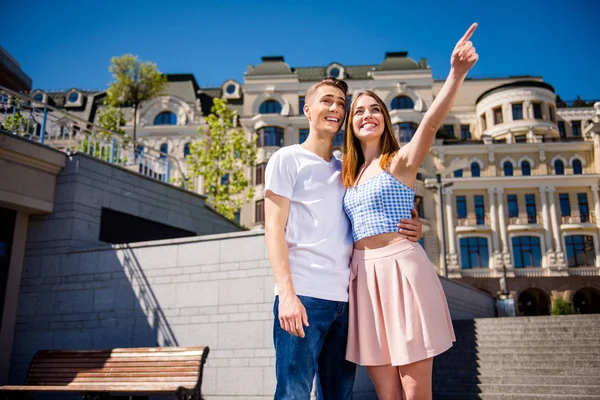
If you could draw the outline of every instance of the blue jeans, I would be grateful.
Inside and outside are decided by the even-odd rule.
[[[352,398],[356,365],[345,359],[348,324],[348,303],[325,300],[303,296],[298,296],[307,312],[309,327],[304,327],[305,337],[301,338],[287,332],[281,328],[278,317],[279,298],[275,297],[274,308],[274,325],[273,334],[276,353],[276,373],[277,385],[274,400],[309,400],[315,373],[317,377],[318,400],[348,400]]]

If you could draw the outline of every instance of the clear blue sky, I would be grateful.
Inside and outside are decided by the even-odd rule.
[[[541,75],[565,99],[573,99],[578,95],[585,99],[600,99],[600,57],[598,17],[600,13],[600,0],[545,1],[535,0],[477,1],[381,1],[377,0],[305,1],[246,1],[234,0],[202,1],[196,0],[164,1],[64,0],[60,2],[7,0],[2,7],[3,32],[0,42],[21,64],[23,69],[33,80],[33,87],[49,90],[74,88],[105,89],[111,79],[108,70],[111,56],[134,53],[144,60],[152,60],[163,73],[193,73],[201,87],[219,86],[230,77],[241,81],[248,64],[258,64],[263,55],[283,55],[290,66],[323,66],[335,61],[345,64],[379,64],[387,51],[406,51],[416,60],[426,56],[436,79],[445,78],[449,68],[449,57],[453,46],[473,21],[480,22],[473,40],[481,58],[471,73],[471,77],[503,77],[511,75]]]

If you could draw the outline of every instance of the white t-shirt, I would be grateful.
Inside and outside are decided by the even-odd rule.
[[[273,154],[268,162],[265,173],[265,193],[269,190],[290,200],[290,208],[286,230],[286,241],[288,246],[290,270],[296,294],[322,299],[348,302],[349,266],[353,245],[350,223],[343,209],[343,199],[345,191],[341,178],[341,161],[334,157],[328,162],[297,144],[282,148]]]

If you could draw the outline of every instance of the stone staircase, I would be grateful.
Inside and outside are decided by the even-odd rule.
[[[600,315],[571,315],[567,316],[555,316],[477,319],[454,322],[457,341],[452,349],[434,359],[433,385],[434,400],[469,400],[473,399],[494,400],[523,400],[544,399],[579,400],[600,399]]]

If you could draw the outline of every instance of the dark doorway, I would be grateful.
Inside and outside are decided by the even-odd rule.
[[[548,295],[540,289],[534,288],[528,288],[519,295],[518,302],[518,308],[521,316],[527,316],[550,315],[550,299]]]
[[[573,304],[576,311],[582,314],[600,314],[600,291],[597,290],[591,287],[584,287],[576,292],[573,298]]]
[[[11,252],[17,212],[13,210],[1,207],[0,208],[0,325],[1,323],[3,314],[8,275],[10,264]]]

